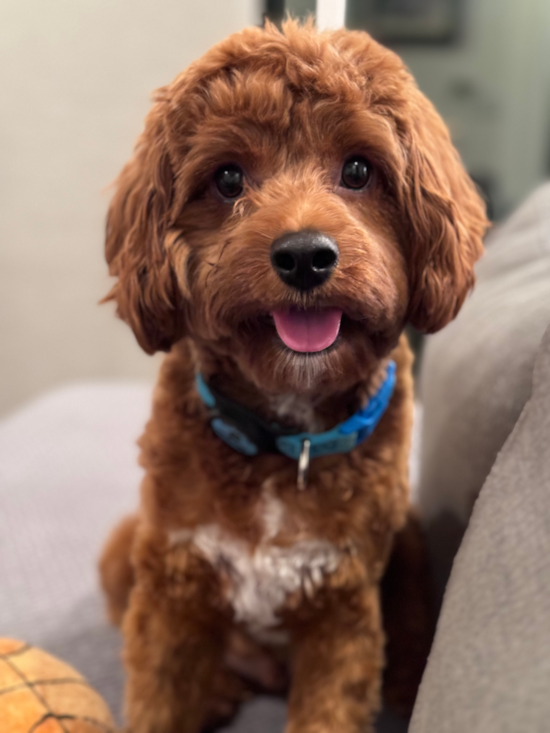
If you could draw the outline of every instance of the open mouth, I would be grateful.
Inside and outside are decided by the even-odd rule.
[[[278,336],[288,348],[296,352],[305,353],[313,353],[323,351],[334,344],[339,334],[343,311],[338,308],[325,308],[320,310],[291,308],[290,310],[276,310],[271,312],[274,321]]]

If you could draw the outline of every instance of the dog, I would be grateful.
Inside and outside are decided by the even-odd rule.
[[[379,707],[385,647],[379,588],[396,538],[400,538],[408,517],[408,458],[413,406],[412,356],[403,333],[406,323],[427,334],[439,330],[455,317],[474,282],[473,265],[480,255],[487,222],[483,203],[452,145],[445,125],[398,57],[361,31],[317,32],[312,24],[288,21],[281,27],[248,28],[219,43],[157,94],[132,158],[118,178],[107,221],[106,258],[116,282],[109,295],[147,353],[167,351],[154,395],[152,416],[140,441],[144,477],[139,512],[114,530],[100,563],[111,618],[123,627],[127,676],[126,713],[131,733],[198,733],[215,712],[246,695],[242,681],[248,676],[271,688],[282,684],[279,669],[286,664],[290,672],[287,733],[354,733],[370,729]],[[406,542],[402,554],[404,583],[413,584],[405,567],[416,551]]]

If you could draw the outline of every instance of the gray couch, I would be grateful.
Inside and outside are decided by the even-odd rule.
[[[550,321],[550,184],[538,189],[507,223],[489,236],[486,255],[478,269],[478,286],[454,323],[429,340],[420,374],[424,409],[419,505],[427,529],[441,595],[450,571],[454,554],[460,545],[445,594],[436,636],[411,723],[411,733],[546,733],[550,728],[550,330],[546,330]]]
[[[497,733],[528,730],[532,733],[550,730],[550,575],[547,568],[550,540],[550,452],[550,333],[544,341],[538,357],[532,396],[531,375],[538,346],[550,316],[550,185],[540,189],[504,227],[491,235],[484,261],[479,265],[479,285],[455,323],[428,341],[420,376],[423,402],[422,467],[417,500],[428,530],[439,585],[442,590],[474,502],[475,511],[453,568],[433,648],[410,728],[413,733]],[[149,412],[150,387],[142,384],[79,384],[51,393],[0,423],[0,635],[24,638],[66,659],[77,667],[104,696],[113,710],[119,713],[122,683],[119,634],[106,623],[94,565],[105,535],[117,519],[135,506],[140,474],[135,443]],[[285,709],[281,701],[262,697],[246,707],[231,729],[232,733],[255,731],[278,733],[284,727]],[[379,731],[403,731],[403,724],[387,715],[380,722]]]
[[[468,298],[457,319],[438,334],[428,338],[420,373],[420,388],[424,417],[422,435],[420,492],[418,501],[429,531],[439,588],[441,593],[474,503],[500,450],[510,434],[530,396],[534,360],[543,335],[550,321],[550,183],[537,190],[505,224],[492,232],[486,241],[486,254],[477,267],[478,280],[473,295]]]

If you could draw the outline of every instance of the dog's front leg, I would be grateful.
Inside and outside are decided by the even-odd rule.
[[[126,711],[129,733],[199,733],[205,721],[212,692],[212,685],[223,654],[224,640],[224,620],[216,604],[219,582],[212,569],[185,546],[167,552],[156,547],[142,546],[139,551],[136,566],[137,581],[131,595],[129,608],[124,620],[125,651],[124,657],[127,674]]]
[[[334,604],[330,612],[311,623],[301,625],[296,633],[292,677],[292,686],[289,703],[289,716],[286,733],[365,733],[371,729],[372,722],[380,706],[380,693],[383,662],[383,636],[379,606],[378,588],[372,587],[363,589],[344,606]]]

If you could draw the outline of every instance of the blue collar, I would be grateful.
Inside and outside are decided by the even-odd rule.
[[[245,455],[253,456],[262,452],[279,453],[296,460],[300,458],[304,441],[310,440],[309,456],[315,457],[349,452],[372,434],[387,408],[394,391],[396,376],[396,363],[390,360],[387,371],[386,378],[374,396],[370,398],[367,405],[330,430],[322,433],[294,433],[275,423],[269,423],[259,418],[256,414],[224,396],[206,384],[200,373],[196,377],[196,387],[200,397],[209,410],[211,428],[217,436],[235,450]]]

